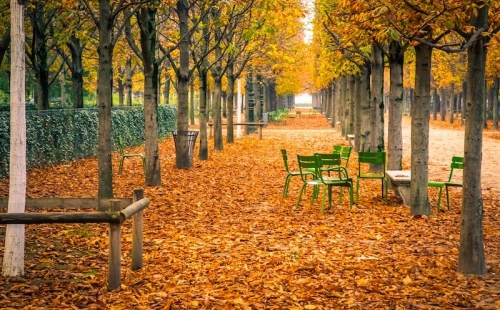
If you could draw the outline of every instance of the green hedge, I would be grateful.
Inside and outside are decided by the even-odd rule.
[[[79,109],[75,110],[61,109],[62,110],[34,111],[27,111],[26,118],[27,148],[27,168],[75,160],[81,158],[97,155],[98,137],[98,109]],[[122,135],[124,147],[144,144],[145,139],[143,107],[138,106],[127,108],[112,108],[112,138],[113,148],[117,150],[117,136]],[[8,172],[10,141],[10,112],[1,112],[0,117],[0,162],[6,163],[0,166],[0,178]],[[175,129],[177,111],[176,106],[170,105],[158,105],[158,137],[165,137],[169,135]]]

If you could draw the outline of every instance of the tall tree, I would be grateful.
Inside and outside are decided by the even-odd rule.
[[[116,33],[113,31],[117,17],[123,10],[135,4],[123,1],[119,2],[115,7],[111,6],[110,0],[99,0],[98,7],[98,16],[95,15],[94,8],[87,0],[82,0],[83,3],[90,14],[99,32],[99,40],[97,49],[99,62],[98,71],[98,81],[97,104],[99,116],[99,121],[98,162],[98,174],[99,178],[98,193],[98,198],[109,198],[113,197],[113,188],[112,153],[112,143],[111,139],[112,135],[111,117],[113,72],[112,68],[113,52],[114,47],[123,30],[123,24]],[[135,6],[132,13],[139,7]]]
[[[156,16],[158,9],[158,4],[155,0],[147,5],[141,7],[136,14],[137,24],[139,28],[139,36],[140,46],[136,45],[129,28],[130,28],[130,16],[128,16],[126,23],[126,37],[132,49],[142,62],[144,75],[144,103],[145,133],[146,139],[145,143],[146,155],[146,171],[145,180],[147,185],[161,185],[161,176],[159,156],[157,111],[159,90],[159,61],[156,56],[158,44],[157,39],[157,31]]]
[[[26,185],[26,126],[25,103],[25,51],[24,6],[21,1],[15,0],[11,0],[10,4],[11,14],[11,71],[10,90],[11,94],[10,99],[11,114],[10,135],[10,173],[9,192],[8,213],[23,213],[25,209]],[[4,276],[24,276],[24,253],[25,225],[21,224],[14,225],[7,225],[5,235],[5,247],[2,272]]]

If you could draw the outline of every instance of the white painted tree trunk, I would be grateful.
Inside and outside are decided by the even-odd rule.
[[[25,208],[26,184],[26,126],[25,103],[25,53],[24,46],[25,42],[24,21],[24,7],[16,0],[11,0],[10,6],[11,10],[11,73],[10,88],[11,92],[10,101],[11,116],[10,121],[10,180],[8,210],[9,213],[23,213]],[[5,249],[3,263],[3,276],[24,276],[24,253],[25,225],[15,224],[17,225],[7,225],[5,239]]]

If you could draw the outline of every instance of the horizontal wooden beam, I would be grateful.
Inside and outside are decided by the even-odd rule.
[[[150,200],[147,198],[142,198],[126,208],[120,212],[120,221],[123,222],[145,208],[150,204]]]
[[[25,204],[26,208],[36,208],[40,209],[55,208],[71,209],[84,208],[93,208],[102,211],[108,210],[110,203],[110,199],[84,198],[26,198]],[[116,198],[122,200],[120,205],[124,208],[134,203],[132,198]],[[0,209],[8,208],[8,198],[0,198]]]
[[[0,224],[31,224],[54,223],[120,223],[120,212],[80,212],[76,213],[54,212],[49,213],[8,213],[0,214]]]

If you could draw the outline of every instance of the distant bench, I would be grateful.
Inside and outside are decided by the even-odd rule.
[[[238,123],[233,123],[233,126],[237,125],[252,126],[259,126],[259,140],[262,140],[262,128],[267,124],[263,122],[240,122]],[[213,136],[213,123],[208,123],[209,129],[209,138],[212,138]],[[227,126],[227,124],[225,123],[220,124],[223,126]]]
[[[400,196],[403,200],[403,204],[407,206],[411,205],[410,204],[411,192],[411,170],[386,170],[386,175],[388,178],[389,183],[390,181],[390,185],[395,191],[396,195]]]
[[[355,135],[353,134],[348,134],[347,137],[349,141],[349,144],[352,146],[350,147],[354,147],[354,143]]]

